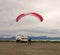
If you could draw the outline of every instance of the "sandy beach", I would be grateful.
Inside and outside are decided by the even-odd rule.
[[[0,55],[60,55],[60,44],[58,43],[32,43],[31,45],[27,45],[27,43],[23,43],[9,42],[0,42]]]

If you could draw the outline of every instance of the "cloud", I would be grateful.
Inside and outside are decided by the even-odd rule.
[[[18,33],[23,33],[21,34],[28,33],[28,35],[38,35],[36,36],[41,35],[47,35],[51,37],[54,36],[52,37],[60,36],[59,32],[60,34],[60,5],[59,7],[60,3],[59,4],[60,0],[52,0],[54,1],[48,0],[43,0],[45,1],[41,0],[35,0],[37,1],[33,0],[7,0],[3,1],[5,0],[0,0],[0,35],[4,35],[2,36],[7,35],[12,35],[12,36],[17,34]],[[22,19],[17,23],[15,21],[16,17],[20,14],[23,13],[30,12],[33,11],[34,11],[41,14],[43,16],[44,20],[42,23],[37,19],[35,17],[31,16],[27,16]]]
[[[54,28],[60,28],[60,12],[58,11],[54,11],[47,13],[45,22],[48,27],[56,29]],[[48,26],[48,24],[49,24],[49,25]]]

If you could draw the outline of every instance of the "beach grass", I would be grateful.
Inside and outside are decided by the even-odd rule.
[[[57,41],[53,40],[55,41],[47,40],[32,40],[31,43],[60,43],[60,41],[56,40]],[[0,40],[0,42],[16,42],[16,40]]]

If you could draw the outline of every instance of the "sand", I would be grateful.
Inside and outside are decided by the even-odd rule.
[[[31,45],[27,45],[27,43],[23,43],[9,42],[0,42],[0,55],[60,55],[60,44],[58,43],[32,43]]]

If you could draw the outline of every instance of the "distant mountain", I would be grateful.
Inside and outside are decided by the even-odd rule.
[[[35,36],[30,36],[31,40],[60,40],[60,37],[53,37],[41,36],[33,37]]]
[[[33,36],[28,36],[32,39],[30,40],[60,40],[60,37],[53,37],[41,36],[35,36],[37,37]],[[16,40],[16,37],[5,38],[1,37],[0,36],[0,40]]]
[[[16,40],[16,38],[14,37],[6,38],[0,37],[0,40]]]

